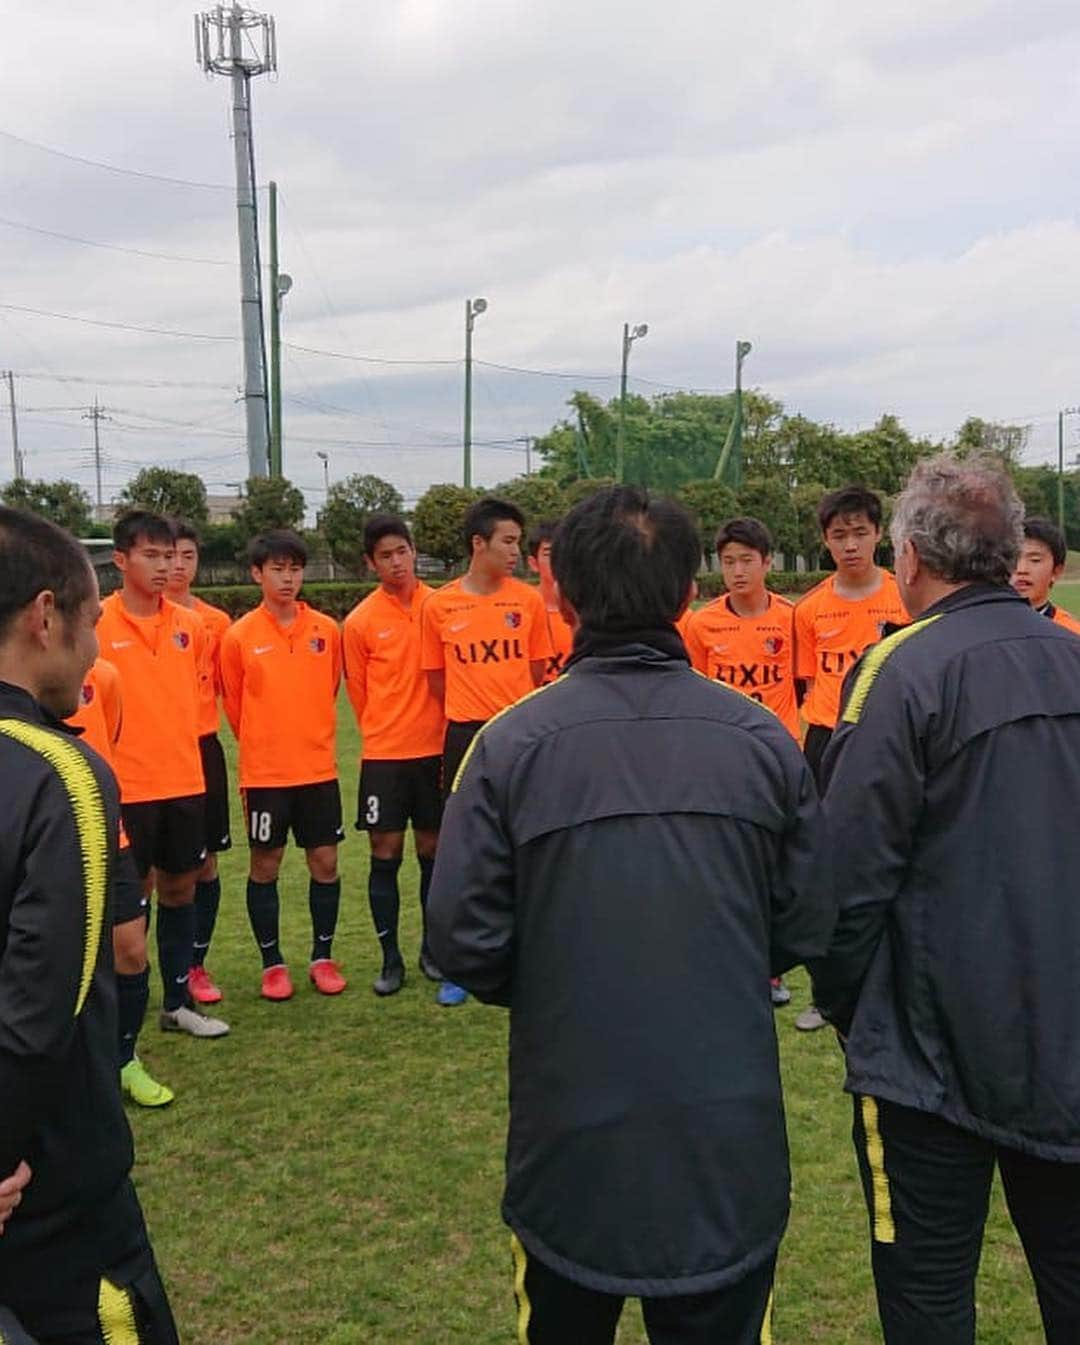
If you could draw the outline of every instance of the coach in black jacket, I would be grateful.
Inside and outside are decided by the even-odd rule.
[[[1007,586],[1019,547],[1022,509],[1006,477],[994,468],[941,458],[920,465],[897,504],[892,525],[898,583],[915,623],[871,649],[848,682],[845,708],[824,762],[825,808],[833,839],[840,916],[828,959],[814,967],[815,1002],[846,1038],[847,1087],[855,1096],[857,1150],[871,1216],[872,1254],[885,1337],[889,1345],[969,1345],[975,1339],[974,1283],[995,1159],[1037,1284],[1048,1341],[1075,1344],[1080,1338],[1080,1006],[1075,994],[1080,968],[1080,638],[1042,618]]]
[[[103,1340],[144,1345],[176,1345],[175,1331],[131,1181],[132,1143],[119,1089],[115,985],[111,940],[111,888],[119,828],[119,792],[109,767],[59,720],[74,711],[85,674],[98,650],[93,628],[99,611],[96,579],[78,542],[42,519],[0,507],[0,763],[4,808],[0,839],[0,1178],[28,1177],[0,1238],[0,1306],[12,1311],[39,1345],[96,1345]],[[0,1220],[10,1207],[0,1198]]]
[[[445,974],[483,1000],[510,1006],[510,1118],[504,1215],[513,1232],[522,1341],[582,1345],[613,1340],[623,1295],[641,1296],[651,1340],[758,1342],[789,1204],[788,1160],[768,978],[825,949],[833,915],[818,835],[818,806],[810,773],[784,725],[758,703],[691,671],[673,623],[687,604],[701,554],[695,531],[682,508],[627,487],[601,491],[568,514],[554,540],[553,563],[563,603],[578,629],[567,673],[492,721],[476,739],[448,805],[428,910],[433,954]]]

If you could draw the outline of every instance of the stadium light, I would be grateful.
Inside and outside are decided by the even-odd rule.
[[[636,324],[631,330],[629,324],[624,323],[623,330],[619,410],[617,430],[616,457],[616,466],[615,475],[617,483],[622,484],[624,480],[624,429],[628,363],[631,345],[636,340],[649,334],[647,323]]]

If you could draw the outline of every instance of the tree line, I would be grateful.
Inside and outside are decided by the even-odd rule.
[[[697,519],[707,557],[720,521],[735,514],[752,514],[770,527],[777,550],[789,559],[801,555],[812,570],[821,565],[822,549],[815,512],[826,490],[857,481],[881,493],[887,510],[917,459],[947,447],[963,455],[978,451],[994,453],[1007,466],[1029,513],[1057,517],[1058,476],[1052,468],[1021,465],[1029,428],[970,418],[945,443],[912,436],[894,415],[883,415],[872,428],[852,432],[786,412],[780,402],[756,390],[744,394],[741,483],[737,490],[712,478],[734,411],[734,397],[687,393],[628,398],[625,421],[625,480],[680,498]],[[419,550],[452,567],[463,558],[462,519],[469,504],[488,490],[515,501],[530,522],[558,517],[585,495],[613,479],[619,406],[577,391],[569,400],[569,415],[536,441],[542,470],[481,490],[445,483],[432,484],[409,513]],[[196,475],[154,466],[141,470],[121,492],[120,503],[183,516],[204,532],[203,556],[210,563],[235,563],[252,537],[270,528],[303,528],[305,504],[302,492],[285,478],[251,478],[229,522],[210,523],[205,483]],[[352,574],[363,571],[362,538],[365,519],[378,512],[406,513],[402,496],[391,483],[371,474],[355,474],[332,484],[310,538]],[[94,522],[90,498],[76,482],[10,481],[0,492],[5,503],[40,513],[81,536],[108,536],[109,528]],[[1064,475],[1065,526],[1070,547],[1080,548],[1080,472],[1073,470]]]

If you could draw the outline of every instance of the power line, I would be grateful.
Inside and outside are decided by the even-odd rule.
[[[206,381],[184,380],[118,378],[111,375],[91,376],[68,374],[15,371],[18,378],[23,379],[53,381],[62,383],[102,385],[104,383],[115,386],[153,388],[176,388],[192,390],[207,390],[236,392],[236,384],[223,384]]]
[[[232,186],[224,184],[214,184],[178,178],[124,167],[84,157],[33,141],[4,130],[0,129],[0,136],[10,141],[49,155],[120,175],[130,176],[171,185],[220,191],[232,191]]]
[[[135,248],[88,239],[0,217],[0,225],[13,229],[20,230],[68,242],[156,260],[160,260],[225,267],[233,265],[231,261],[179,255]]]
[[[177,338],[216,342],[236,342],[238,337],[200,333],[196,333],[92,318],[17,305],[0,303],[0,309],[4,310],[105,328],[168,336]]]
[[[283,342],[283,347],[293,351],[368,364],[396,366],[460,366],[463,360],[455,358],[427,359],[389,358],[353,354],[309,347],[291,342]]]

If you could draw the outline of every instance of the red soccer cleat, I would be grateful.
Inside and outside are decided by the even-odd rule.
[[[284,1001],[290,999],[294,993],[294,988],[287,967],[282,963],[264,970],[262,974],[261,993],[263,998],[273,1001]]]
[[[316,989],[324,995],[338,995],[347,987],[347,982],[341,973],[337,963],[330,959],[321,959],[312,963],[310,967],[310,978]]]
[[[189,971],[188,986],[192,999],[199,1004],[214,1004],[219,1002],[223,999],[222,991],[211,979],[204,966],[193,966]]]

